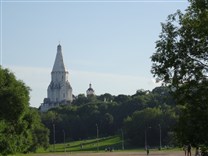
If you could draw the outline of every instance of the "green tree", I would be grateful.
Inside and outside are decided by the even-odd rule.
[[[152,68],[152,72],[157,81],[162,81],[166,85],[170,86],[174,94],[178,104],[182,104],[184,106],[181,112],[177,132],[179,140],[183,143],[188,142],[194,144],[204,144],[208,145],[208,124],[204,124],[208,122],[208,96],[204,94],[208,91],[208,83],[207,79],[208,73],[208,58],[207,60],[208,52],[208,0],[189,0],[190,6],[186,10],[185,15],[178,11],[175,14],[169,15],[166,23],[162,23],[162,31],[159,37],[160,38],[156,43],[156,51],[151,58],[153,63]]]
[[[23,133],[21,131],[17,131],[21,128],[21,125],[23,129],[26,125],[22,120],[29,106],[29,88],[21,81],[16,80],[16,78],[13,73],[12,73],[7,69],[2,69],[0,66],[0,126],[1,135],[0,140],[0,150],[2,154],[13,153],[17,151],[22,149],[23,142],[21,142]],[[18,150],[17,144],[19,144],[19,148]]]
[[[47,143],[47,134],[48,134],[47,130],[41,123],[40,118],[37,112],[35,113],[33,109],[29,109],[29,88],[21,81],[17,80],[14,74],[7,69],[2,69],[0,66],[0,154],[5,155],[9,154],[13,154],[17,152],[26,152],[31,151],[31,147],[36,148],[41,146],[45,146]],[[36,133],[38,129],[43,131],[43,135],[39,136],[40,133]],[[41,142],[40,139],[44,139]]]
[[[114,97],[110,94],[108,93],[104,93],[106,94],[103,94],[97,97],[98,99],[98,100],[106,102],[110,102],[113,101]]]
[[[30,151],[35,152],[37,148],[42,147],[45,149],[47,149],[49,146],[49,131],[41,122],[40,115],[38,114],[38,110],[34,108],[30,108],[26,115],[24,117],[24,121],[26,121],[28,127],[27,128],[31,135],[31,142],[29,148],[28,146],[28,151]]]
[[[74,99],[72,104],[77,105],[81,105],[85,104],[89,102],[89,99],[83,94],[79,94],[75,100]]]
[[[23,117],[25,112],[29,105],[29,87],[28,87],[21,81],[16,80],[16,78],[14,74],[12,73],[7,69],[2,69],[0,66],[0,119],[3,119],[10,122],[16,122]]]
[[[173,128],[176,122],[176,117],[174,112],[171,107],[167,107],[166,110],[162,110],[158,108],[147,108],[140,111],[135,111],[131,116],[127,117],[124,121],[124,125],[126,132],[126,134],[131,144],[135,146],[136,145],[140,147],[144,147],[146,145],[144,144],[147,140],[147,144],[150,146],[158,146],[159,148],[159,139],[160,135],[159,131],[160,129],[159,125],[160,125],[163,133],[162,134],[162,141],[163,145],[169,145],[172,138],[169,138],[168,134],[173,131]],[[146,134],[146,140],[145,137],[145,132]]]

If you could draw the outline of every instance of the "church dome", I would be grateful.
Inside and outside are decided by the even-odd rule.
[[[92,95],[94,95],[94,89],[92,88],[92,84],[90,82],[89,87],[86,92],[87,94],[87,96]]]

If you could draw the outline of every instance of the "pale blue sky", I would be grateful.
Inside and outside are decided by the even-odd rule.
[[[139,89],[151,90],[158,85],[154,83],[152,74],[150,73],[151,65],[150,57],[155,51],[155,43],[161,31],[161,27],[160,23],[165,21],[168,15],[179,9],[183,11],[187,8],[188,4],[187,0],[163,1],[138,1],[83,1],[79,2],[75,1],[30,1],[6,0],[1,2],[1,30],[1,63],[4,68],[10,68],[17,76],[17,78],[22,80],[32,89],[31,94],[31,106],[38,107],[43,100],[47,95],[47,88],[50,82],[50,73],[52,69],[55,58],[57,46],[60,40],[62,47],[65,64],[70,74],[70,80],[74,94],[85,93],[90,81],[97,95],[103,94],[107,92],[114,95],[123,94],[133,95]]]

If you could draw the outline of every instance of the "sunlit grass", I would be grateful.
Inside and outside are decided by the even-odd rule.
[[[54,152],[71,152],[92,151],[105,151],[106,148],[110,147],[115,150],[121,150],[122,146],[121,144],[121,140],[119,136],[111,136],[113,137],[108,137],[96,139],[84,140],[78,141],[68,142],[64,144],[60,144],[50,145],[49,149],[45,150],[41,148],[37,150],[37,153]]]

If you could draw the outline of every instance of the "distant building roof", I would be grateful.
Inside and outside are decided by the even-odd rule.
[[[87,95],[94,95],[94,89],[92,88],[92,84],[90,82],[89,87],[86,92],[87,92]]]
[[[53,68],[52,72],[63,72],[67,71],[65,66],[64,63],[63,58],[61,45],[59,44],[57,47],[57,52]]]

